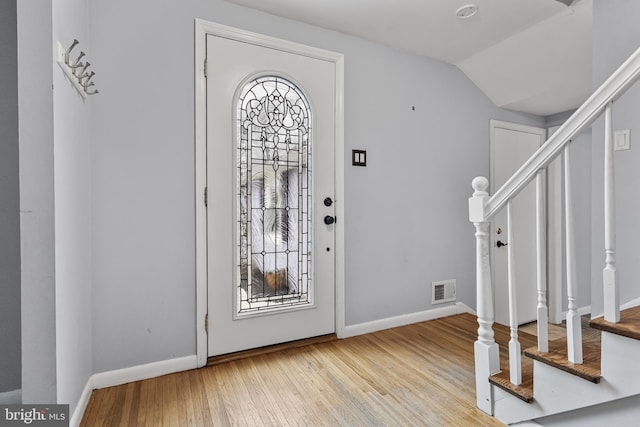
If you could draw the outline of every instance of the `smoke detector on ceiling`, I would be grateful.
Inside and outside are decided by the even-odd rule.
[[[457,9],[456,14],[456,16],[460,19],[466,19],[470,18],[476,14],[477,14],[478,10],[478,6],[474,4],[468,4]]]

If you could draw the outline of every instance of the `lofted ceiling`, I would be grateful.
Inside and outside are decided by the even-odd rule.
[[[592,0],[227,0],[234,3],[325,28],[360,37],[414,53],[444,61],[456,65],[499,107],[546,116],[577,108],[591,93],[591,22]],[[478,12],[472,17],[461,19],[456,16],[457,9],[471,3],[478,6]]]

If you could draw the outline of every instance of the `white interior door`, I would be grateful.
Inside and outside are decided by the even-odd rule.
[[[336,63],[290,52],[286,50],[209,34],[206,38],[207,64],[206,94],[208,206],[207,210],[208,356],[217,355],[335,332],[335,224],[326,224],[334,218],[334,164],[336,89]]]
[[[495,322],[509,326],[509,316],[507,270],[507,244],[514,246],[518,323],[523,324],[536,320],[537,293],[536,280],[536,262],[535,183],[533,182],[512,201],[514,236],[515,241],[507,241],[507,232],[506,209],[499,213],[493,221],[492,242]],[[491,193],[502,186],[523,163],[544,143],[546,135],[545,129],[491,120]]]

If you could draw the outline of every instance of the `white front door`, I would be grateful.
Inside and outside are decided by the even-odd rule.
[[[208,356],[217,355],[335,332],[335,225],[330,223],[335,217],[334,184],[335,172],[334,155],[336,128],[336,63],[262,44],[257,40],[246,41],[209,34],[206,38],[207,66],[206,92],[207,186],[208,190],[207,227]]]
[[[515,260],[514,258],[517,301],[517,313],[518,325],[536,320],[537,295],[536,276],[536,262],[535,181],[522,191],[512,202],[514,235],[514,241],[507,241],[508,233],[505,208],[493,220],[492,240],[495,322],[509,326],[509,315],[507,269],[507,245],[514,246]],[[491,194],[501,187],[526,160],[544,143],[546,134],[545,129],[491,120]]]

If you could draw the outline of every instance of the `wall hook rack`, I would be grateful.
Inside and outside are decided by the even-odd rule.
[[[66,50],[60,42],[58,42],[58,55],[57,62],[76,89],[84,99],[90,95],[99,94],[98,90],[89,89],[96,85],[91,80],[96,73],[87,69],[92,65],[88,61],[82,62],[81,60],[85,57],[85,53],[81,51],[75,60],[71,60],[71,51],[80,43],[75,38],[72,43]]]

